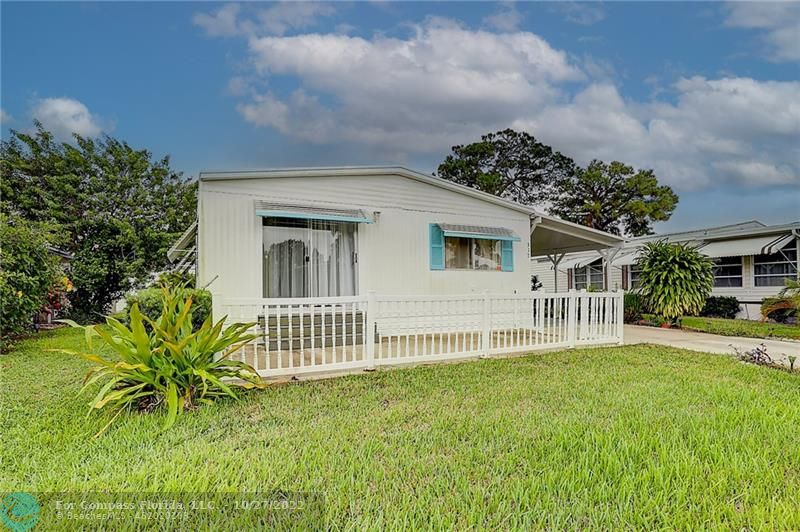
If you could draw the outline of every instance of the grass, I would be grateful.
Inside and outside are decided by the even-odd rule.
[[[158,433],[163,415],[123,414],[101,438],[91,438],[108,420],[108,415],[85,416],[88,397],[75,397],[87,364],[80,359],[43,350],[52,347],[81,348],[80,332],[62,329],[22,343],[16,351],[1,357],[0,416],[0,491],[162,491],[179,492],[283,490],[323,494],[322,525],[329,529],[466,528],[745,528],[800,529],[799,375],[741,364],[730,358],[650,345],[589,349],[379,372],[322,381],[287,384],[248,394],[243,402],[224,401],[181,417],[171,432]]]
[[[777,338],[800,339],[800,326],[746,320],[698,317],[684,317],[681,321],[681,327],[688,330],[696,331],[729,336],[739,336],[757,338]]]

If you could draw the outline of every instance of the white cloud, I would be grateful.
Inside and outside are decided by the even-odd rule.
[[[198,12],[192,18],[194,24],[204,29],[207,35],[213,37],[222,37],[264,35],[283,35],[291,30],[308,28],[316,24],[321,17],[330,16],[336,12],[332,4],[324,3],[297,1],[275,3],[266,9],[256,10],[249,10],[245,14],[239,4],[226,4],[213,13]]]
[[[533,131],[545,141],[585,163],[592,158],[610,159],[615,158],[643,167],[651,167],[669,183],[683,189],[697,189],[727,182],[757,186],[784,184],[800,184],[800,149],[797,144],[800,133],[800,104],[795,95],[800,93],[800,82],[761,82],[748,78],[725,78],[717,80],[695,77],[680,80],[672,87],[677,93],[677,103],[654,102],[642,103],[623,101],[615,87],[607,84],[590,84],[569,103],[549,106],[531,118],[518,121],[515,126]]]
[[[771,185],[800,184],[800,101],[800,82],[762,81],[734,76],[712,79],[701,77],[681,78],[644,102],[627,100],[620,95],[612,65],[602,60],[572,58],[533,33],[521,31],[498,33],[467,28],[448,19],[430,18],[412,28],[407,38],[379,35],[367,38],[336,33],[308,33],[291,36],[251,36],[247,39],[252,69],[244,81],[234,78],[229,88],[239,96],[238,112],[253,126],[272,128],[285,135],[311,143],[358,146],[379,154],[394,153],[399,159],[426,154],[444,156],[454,144],[469,142],[487,132],[509,127],[523,129],[583,164],[594,158],[621,160],[638,167],[653,168],[663,181],[684,190],[728,184]],[[287,93],[268,83],[274,74],[296,80],[298,86]],[[271,91],[255,88],[269,84]]]
[[[92,114],[82,102],[71,98],[62,97],[58,98],[46,98],[37,100],[34,104],[31,113],[32,118],[42,123],[45,128],[53,133],[59,140],[69,140],[73,133],[86,137],[94,137],[100,134],[104,129],[98,117]]]
[[[415,28],[408,40],[378,36],[370,40],[338,34],[309,34],[291,37],[267,37],[250,39],[253,64],[262,75],[277,74],[296,76],[302,80],[304,88],[335,97],[337,105],[327,107],[322,116],[336,115],[330,122],[330,135],[339,139],[361,139],[370,143],[398,142],[419,149],[438,149],[449,146],[454,133],[484,129],[486,123],[498,124],[509,123],[525,105],[540,105],[558,96],[552,82],[582,79],[583,73],[570,62],[565,54],[552,48],[535,34],[521,32],[505,34],[468,30],[448,20],[430,19]],[[305,114],[312,103],[306,98],[294,98],[286,102],[292,113]],[[246,118],[255,124],[254,108],[248,108]],[[299,134],[305,138],[309,130],[303,125]],[[322,132],[315,128],[315,139]]]
[[[786,2],[730,2],[727,6],[727,16],[725,22],[726,26],[733,27],[755,29],[764,31],[763,39],[767,46],[767,54],[770,59],[780,62],[789,61],[800,61],[800,3],[788,1]]]
[[[13,117],[3,109],[0,109],[0,124],[5,124],[13,122]]]
[[[559,1],[551,5],[553,9],[563,14],[567,21],[581,25],[592,25],[601,21],[605,18],[605,12],[599,3],[587,2],[581,2]]]
[[[264,29],[271,34],[282,35],[292,29],[302,29],[315,25],[319,18],[333,15],[336,11],[331,3],[323,3],[296,1],[279,3],[259,12],[258,17]]]
[[[239,4],[226,4],[212,14],[204,13],[196,13],[192,19],[194,24],[204,29],[207,35],[214,37],[228,37],[240,35],[243,30],[240,25],[238,19],[240,8]]]
[[[518,30],[523,18],[521,13],[517,9],[515,3],[511,2],[505,2],[497,12],[484,18],[483,22],[489,27],[502,32],[510,32]]]

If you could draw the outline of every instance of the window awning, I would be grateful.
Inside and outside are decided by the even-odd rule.
[[[630,252],[629,252],[622,255],[612,261],[612,265],[616,267],[626,266],[630,266],[636,263],[639,256],[639,250],[635,250]]]
[[[714,258],[749,255],[772,254],[778,251],[791,240],[792,235],[789,233],[777,236],[772,235],[742,239],[737,239],[721,241],[714,241],[710,242],[699,249],[701,253],[709,257]]]
[[[256,201],[255,206],[255,214],[262,217],[285,218],[331,221],[363,223],[373,223],[373,220],[367,216],[365,212],[359,209],[351,209],[280,203],[261,201]]]
[[[444,234],[445,237],[456,237],[482,239],[513,241],[519,241],[521,238],[508,228],[465,225],[461,225],[442,223],[437,224]]]
[[[584,267],[596,261],[601,258],[598,254],[592,254],[588,256],[585,255],[578,257],[565,258],[557,267],[561,270],[566,270],[574,268],[579,268]]]

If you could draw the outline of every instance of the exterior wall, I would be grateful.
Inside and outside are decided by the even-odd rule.
[[[542,284],[541,290],[547,292],[555,292],[555,278],[550,261],[542,262],[537,262],[537,258],[531,258],[530,263],[530,275],[536,275]],[[623,289],[622,268],[612,266],[611,275],[611,283],[610,290]],[[566,269],[560,268],[558,272],[558,292],[566,291],[570,288],[568,285],[569,276]]]
[[[200,285],[213,281],[208,289],[225,297],[262,298],[262,219],[254,214],[254,201],[262,200],[364,209],[370,216],[378,212],[376,224],[358,224],[358,294],[373,290],[383,294],[460,294],[485,291],[501,294],[525,293],[530,291],[528,263],[530,223],[528,214],[401,176],[377,175],[373,176],[302,177],[201,181],[199,190],[198,277]],[[522,241],[514,243],[514,272],[454,270],[431,271],[429,264],[429,224],[435,222],[507,227],[519,235]]]

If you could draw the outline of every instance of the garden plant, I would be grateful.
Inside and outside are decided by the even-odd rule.
[[[101,431],[105,430],[122,411],[129,410],[150,412],[165,406],[168,411],[162,429],[171,427],[180,413],[224,396],[236,399],[240,398],[234,387],[257,388],[265,386],[255,369],[243,362],[230,360],[229,355],[242,347],[256,336],[246,332],[255,324],[249,323],[237,323],[224,328],[225,317],[214,323],[211,316],[207,317],[200,327],[192,330],[193,300],[186,287],[166,287],[162,288],[162,308],[160,316],[154,320],[142,314],[136,302],[129,310],[128,325],[112,317],[106,318],[106,326],[82,326],[67,320],[70,325],[84,329],[89,353],[68,352],[79,355],[98,364],[86,374],[82,392],[92,389],[95,383],[103,383],[90,403],[90,412],[107,408],[115,411],[115,415]],[[111,348],[117,359],[93,352],[94,341],[97,336]]]

